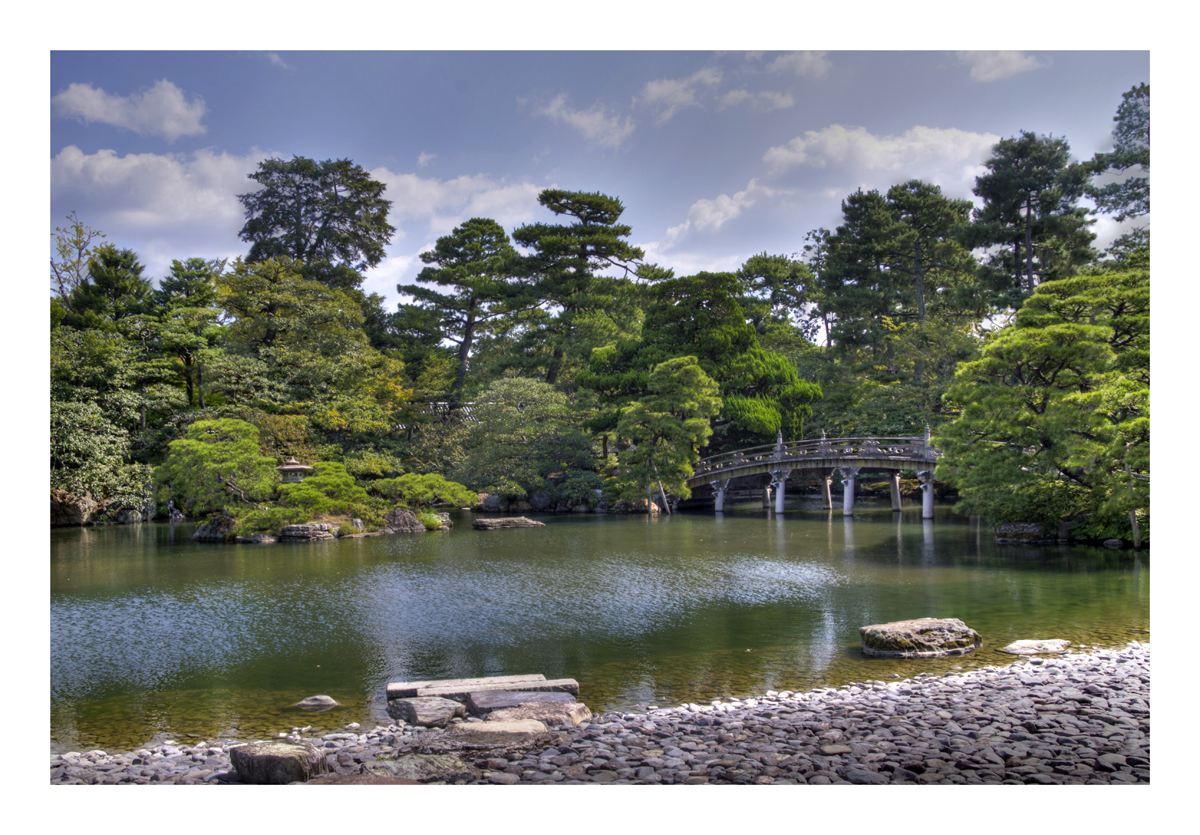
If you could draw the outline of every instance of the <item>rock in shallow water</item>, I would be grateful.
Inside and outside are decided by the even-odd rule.
[[[982,646],[982,638],[976,631],[955,618],[921,618],[912,620],[864,626],[860,630],[863,654],[871,657],[894,658],[926,658],[965,654]]]
[[[1016,655],[1055,654],[1065,652],[1072,643],[1066,639],[1054,639],[1040,640],[1024,639],[1018,640],[1000,649],[998,651]]]
[[[292,705],[292,708],[313,712],[320,712],[332,709],[341,706],[338,702],[328,695],[315,695],[302,700]]]

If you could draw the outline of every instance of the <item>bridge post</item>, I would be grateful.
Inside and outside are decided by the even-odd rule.
[[[762,501],[762,507],[765,509],[771,509],[771,485],[768,484],[763,486]]]
[[[725,490],[729,481],[720,479],[709,482],[713,488],[715,496],[715,512],[724,512]]]
[[[840,468],[844,477],[842,481],[844,490],[843,513],[844,516],[853,516],[854,496],[855,480],[861,468],[848,466]]]
[[[832,509],[831,487],[832,471],[828,471],[821,476],[821,480],[822,498],[823,502],[822,509]]]
[[[782,514],[784,510],[785,490],[784,484],[790,474],[790,470],[781,470],[772,470],[772,484],[775,489],[775,510],[777,514]]]
[[[890,487],[892,506],[893,512],[898,512],[902,510],[902,501],[900,489],[900,473],[894,473],[891,478]]]
[[[923,494],[922,499],[922,519],[933,519],[933,490],[934,474],[932,469],[919,471],[917,474]]]

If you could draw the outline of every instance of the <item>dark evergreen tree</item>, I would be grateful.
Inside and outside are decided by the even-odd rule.
[[[1088,228],[1093,223],[1076,203],[1085,194],[1089,171],[1082,165],[1071,163],[1067,140],[1024,131],[1020,136],[1002,140],[993,147],[993,156],[984,164],[989,171],[977,178],[974,193],[983,200],[983,206],[974,212],[974,222],[966,238],[973,247],[998,247],[987,263],[985,275],[999,294],[999,301],[1016,308],[1040,281],[1067,278],[1078,267],[1096,256],[1090,245],[1095,236]]]
[[[247,261],[259,262],[284,255],[310,266],[325,262],[333,267],[344,266],[356,271],[375,266],[381,261],[395,228],[388,223],[387,217],[391,202],[382,196],[386,185],[371,178],[365,170],[346,159],[317,162],[304,157],[293,157],[290,161],[269,159],[259,163],[258,171],[248,176],[262,186],[260,190],[238,195],[245,209],[246,224],[238,235],[252,246]]]

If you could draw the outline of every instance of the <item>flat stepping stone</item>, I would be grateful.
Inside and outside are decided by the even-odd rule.
[[[566,692],[540,692],[534,691],[484,690],[469,693],[466,698],[466,705],[474,715],[485,716],[495,709],[516,708],[522,704],[554,702],[575,702],[575,696]]]
[[[390,760],[380,760],[363,766],[361,773],[386,777],[401,778],[419,783],[441,782],[450,783],[464,783],[482,778],[482,772],[455,756],[448,754],[415,754],[409,753]]]
[[[472,523],[474,529],[481,530],[489,530],[513,528],[528,528],[545,527],[544,523],[539,522],[523,517],[508,517],[496,519],[475,519]]]
[[[998,650],[998,651],[1016,655],[1056,654],[1065,652],[1071,644],[1069,640],[1061,639],[1033,640],[1026,639],[1016,641]]]
[[[389,716],[412,725],[427,727],[443,727],[452,719],[456,717],[466,718],[466,710],[463,704],[457,701],[440,697],[415,697],[396,699],[388,702],[386,710]]]
[[[230,749],[230,759],[240,781],[249,784],[284,784],[307,781],[330,771],[324,752],[307,741],[294,742],[263,742],[246,744]]]
[[[532,684],[546,681],[545,676],[540,674],[457,679],[392,682],[386,686],[386,695],[388,700],[418,696],[420,690],[434,688],[460,688],[463,693],[495,686]]]
[[[556,692],[578,697],[579,685],[575,679],[559,679],[527,682],[523,684],[504,684],[477,686],[465,688],[460,685],[422,688],[418,691],[417,696],[439,696],[465,701],[471,693],[490,691]]]
[[[419,785],[420,781],[401,777],[370,773],[361,773],[357,774],[327,774],[308,781],[306,785]]]
[[[585,704],[573,702],[523,702],[516,707],[495,709],[488,713],[485,719],[487,723],[531,719],[541,722],[548,727],[570,727],[578,725],[590,719],[593,714]]]
[[[445,754],[464,756],[468,759],[483,757],[499,758],[537,748],[542,748],[555,742],[557,735],[548,731],[542,722],[531,720],[501,722],[467,722],[449,726],[445,731],[431,731],[417,734],[404,744],[406,751],[428,755]]]

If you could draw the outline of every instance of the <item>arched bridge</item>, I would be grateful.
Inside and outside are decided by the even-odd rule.
[[[829,438],[784,443],[780,436],[774,445],[765,445],[717,455],[702,459],[694,466],[694,475],[686,482],[690,489],[705,485],[712,486],[716,511],[723,511],[725,494],[732,480],[768,474],[769,486],[764,487],[764,502],[768,500],[769,491],[774,492],[776,512],[783,512],[784,484],[792,473],[807,471],[822,479],[825,507],[831,507],[830,480],[835,470],[841,472],[844,491],[843,514],[853,514],[855,480],[862,471],[889,471],[893,473],[891,487],[893,510],[900,510],[899,471],[916,469],[923,493],[923,518],[932,518],[933,472],[939,453],[931,446],[928,435],[923,437]]]

